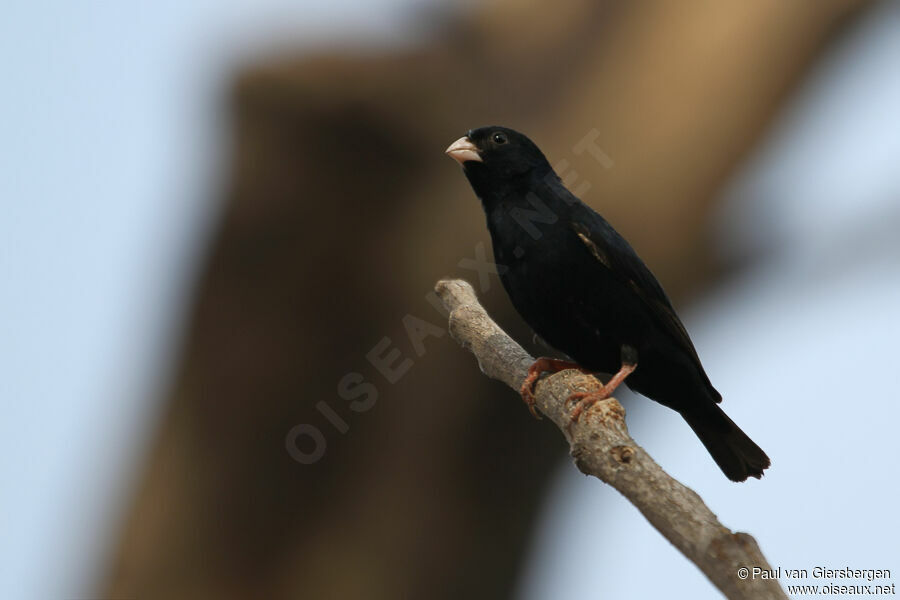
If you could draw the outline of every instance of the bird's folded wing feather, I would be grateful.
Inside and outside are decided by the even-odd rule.
[[[587,214],[581,216],[581,220],[572,222],[572,229],[598,262],[623,284],[631,289],[639,300],[643,302],[660,326],[696,363],[702,373],[703,369],[693,343],[660,284],[627,242],[600,216],[587,209]]]

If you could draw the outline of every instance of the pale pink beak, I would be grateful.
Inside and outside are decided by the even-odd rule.
[[[463,136],[454,142],[446,149],[445,153],[455,160],[461,165],[468,161],[473,161],[482,162],[477,148],[467,136]]]

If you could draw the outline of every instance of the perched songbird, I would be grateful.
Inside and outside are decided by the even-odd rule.
[[[768,456],[720,409],[721,396],[709,381],[690,337],[658,281],[628,243],[604,218],[579,200],[562,183],[539,148],[523,134],[504,127],[492,126],[472,130],[449,147],[446,152],[460,163],[484,209],[502,282],[515,308],[541,338],[576,362],[541,357],[532,366],[522,389],[523,398],[534,413],[533,386],[542,372],[578,368],[586,372],[616,373],[600,391],[572,395],[579,400],[572,414],[573,421],[595,401],[608,397],[623,380],[632,389],[680,413],[730,480],[742,481],[751,476],[759,478],[770,464]]]

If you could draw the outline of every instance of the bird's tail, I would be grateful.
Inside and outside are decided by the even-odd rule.
[[[764,470],[770,466],[770,461],[766,453],[749,438],[722,410],[718,405],[710,403],[702,412],[681,412],[683,417],[707,449],[709,453],[726,476],[733,481],[739,482],[751,477],[761,478]]]

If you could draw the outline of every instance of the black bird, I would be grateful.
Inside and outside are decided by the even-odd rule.
[[[533,385],[542,372],[576,368],[589,372],[616,373],[600,391],[572,395],[579,401],[572,414],[573,421],[593,402],[608,397],[624,380],[628,387],[680,413],[730,480],[743,481],[750,476],[759,478],[770,464],[769,458],[718,406],[722,398],[707,377],[691,339],[658,281],[624,238],[604,218],[582,202],[564,186],[538,147],[527,136],[505,127],[491,126],[471,130],[445,151],[458,161],[484,208],[503,285],[517,311],[540,337],[576,362],[545,358],[536,359],[522,388],[522,397],[534,413]]]

